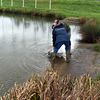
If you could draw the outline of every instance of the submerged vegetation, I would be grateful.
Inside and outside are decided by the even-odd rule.
[[[58,73],[54,71],[50,70],[52,71],[47,71],[43,77],[36,76],[32,78],[25,83],[21,86],[22,85],[15,85],[15,87],[10,90],[9,91],[5,96],[1,97],[1,100],[100,100],[100,80],[96,80],[92,79],[89,75],[85,75],[78,77],[77,78],[70,75],[64,76],[65,77],[60,77]]]
[[[35,8],[35,0],[2,0],[2,6],[0,7],[0,11],[5,11],[3,12],[8,11],[9,13],[9,11],[13,12],[12,11],[16,13],[20,12],[23,13],[31,14],[42,15],[40,16],[45,15],[43,16],[48,15],[52,17],[53,16],[57,17],[55,16],[68,17],[82,17],[95,18],[99,20],[100,18],[100,4],[99,0],[50,0],[52,1],[51,5],[51,9],[49,9],[49,0],[37,0],[37,5]],[[25,1],[24,5],[23,6],[23,1]],[[13,1],[13,3],[10,2]]]

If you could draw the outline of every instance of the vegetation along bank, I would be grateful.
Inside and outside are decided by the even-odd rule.
[[[38,2],[34,2],[37,0],[5,0],[1,0],[1,4],[0,11],[2,12],[6,12],[10,13],[8,12],[19,13],[28,14],[35,15],[51,17],[58,17],[62,18],[69,17],[81,17],[94,18],[99,20],[100,18],[100,4],[99,0],[51,0],[52,1],[50,4],[50,0],[38,0],[36,1]],[[51,3],[51,7],[50,5]]]

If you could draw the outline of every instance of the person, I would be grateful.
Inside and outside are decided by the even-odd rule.
[[[69,31],[68,30],[67,28],[66,30],[67,27],[57,19],[56,19],[53,24],[52,27],[53,31],[52,29],[52,35],[53,43],[54,51],[53,51],[55,55],[56,55],[58,51],[63,44],[65,45],[66,57],[66,62],[69,62],[70,60],[70,53],[71,45],[70,36],[68,32],[69,32],[70,30],[69,28]]]

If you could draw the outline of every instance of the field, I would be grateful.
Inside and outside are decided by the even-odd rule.
[[[51,9],[49,9],[49,0],[37,0],[37,5],[35,9],[35,0],[24,0],[24,8],[23,5],[23,0],[2,0],[1,8],[0,9],[14,11],[29,12],[33,13],[31,12],[47,13],[52,13],[59,16],[68,17],[84,17],[93,18],[100,19],[100,1],[98,0],[52,0],[51,7]],[[13,1],[12,6],[11,5],[11,1]]]

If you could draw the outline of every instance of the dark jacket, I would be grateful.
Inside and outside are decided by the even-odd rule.
[[[64,41],[70,41],[70,36],[68,34],[68,32],[67,32],[65,27],[64,24],[60,23],[60,24],[55,26],[53,29],[52,33],[53,39],[53,46],[54,46],[58,43]]]

